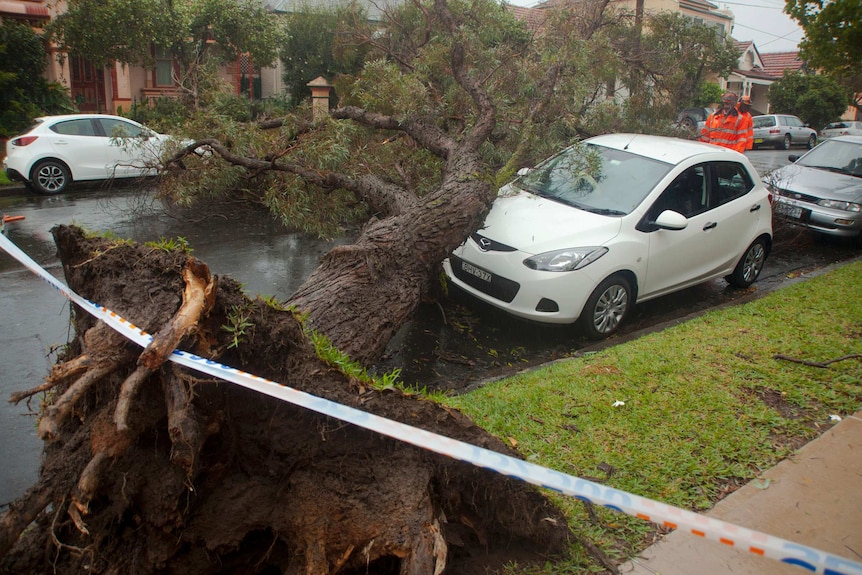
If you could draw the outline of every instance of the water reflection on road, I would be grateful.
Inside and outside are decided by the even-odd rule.
[[[127,187],[122,189],[92,189],[56,196],[26,195],[0,198],[0,210],[9,215],[22,215],[26,218],[8,226],[8,237],[38,263],[65,283],[50,230],[57,224],[75,224],[96,233],[109,233],[142,242],[183,236],[193,249],[193,254],[209,265],[213,273],[231,276],[243,284],[247,293],[285,299],[296,290],[318,264],[321,256],[342,241],[325,241],[289,232],[262,211],[245,210],[222,216],[208,215],[199,210],[181,212],[167,209],[148,192]],[[42,445],[36,434],[36,419],[23,403],[16,406],[6,402],[12,392],[32,388],[42,383],[56,357],[56,351],[69,340],[69,307],[64,298],[4,252],[0,251],[0,293],[3,297],[0,336],[0,449],[0,505],[20,495],[36,480]],[[32,410],[38,409],[38,399],[31,403]]]

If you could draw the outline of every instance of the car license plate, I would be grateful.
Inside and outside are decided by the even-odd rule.
[[[476,267],[466,262],[462,261],[461,268],[462,266],[462,270],[486,282],[490,282],[492,277],[490,273]]]
[[[800,219],[802,215],[802,208],[779,202],[776,205],[776,213],[789,218],[796,219]]]
[[[763,138],[755,138],[754,141],[754,143],[763,143]]]

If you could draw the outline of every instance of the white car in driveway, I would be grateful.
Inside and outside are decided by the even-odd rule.
[[[39,192],[47,194],[63,193],[71,182],[78,181],[136,177],[154,174],[170,136],[159,134],[129,119],[117,116],[94,114],[77,114],[41,117],[24,133],[7,141],[7,156],[4,161],[4,169],[11,180],[20,181]]]
[[[444,261],[444,270],[453,284],[475,297],[516,316],[544,323],[581,323],[586,335],[597,340],[615,333],[634,303],[651,299],[721,276],[737,287],[749,287],[759,276],[772,244],[771,197],[745,155],[713,145],[673,138],[632,134],[610,134],[589,139],[566,149],[531,170],[523,170],[518,178],[501,189],[483,225]]]

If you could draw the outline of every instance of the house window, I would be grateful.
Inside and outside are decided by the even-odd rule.
[[[166,49],[156,46],[155,51],[156,68],[155,75],[155,82],[156,86],[174,86],[173,75],[173,59],[171,53]]]

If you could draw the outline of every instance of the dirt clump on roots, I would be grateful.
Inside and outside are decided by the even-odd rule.
[[[43,385],[12,397],[18,401],[47,391],[38,430],[46,445],[39,481],[0,519],[0,572],[4,573],[245,574],[345,574],[418,575],[494,573],[507,561],[531,562],[566,551],[571,533],[562,514],[531,485],[462,463],[164,361],[176,347],[333,401],[516,457],[517,453],[458,412],[398,390],[378,391],[319,359],[295,313],[245,296],[235,280],[211,276],[206,266],[182,252],[88,237],[75,227],[58,226],[53,231],[69,287],[87,299],[104,306],[155,337],[145,352],[79,308],[72,311],[76,336]]]

